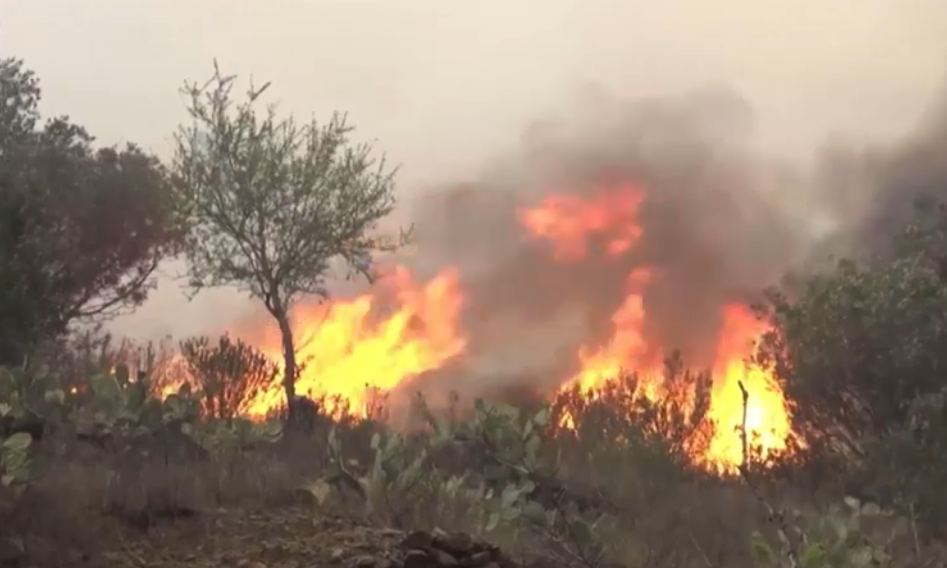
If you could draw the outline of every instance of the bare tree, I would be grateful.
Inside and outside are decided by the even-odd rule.
[[[344,114],[335,113],[326,125],[277,117],[275,105],[257,111],[260,97],[270,84],[257,89],[251,84],[244,100],[235,103],[231,95],[236,77],[222,75],[215,62],[215,75],[204,84],[185,83],[184,91],[192,124],[180,127],[175,138],[175,155],[172,167],[179,203],[190,227],[187,249],[190,284],[195,292],[205,287],[236,285],[262,301],[281,331],[287,406],[292,415],[297,365],[291,319],[292,306],[303,296],[328,297],[327,281],[333,259],[342,258],[349,268],[347,276],[363,275],[371,282],[375,278],[375,254],[395,250],[405,243],[404,232],[396,238],[377,235],[377,223],[395,208],[395,168],[388,169],[384,156],[376,159],[371,144],[351,144],[349,134],[353,131]]]

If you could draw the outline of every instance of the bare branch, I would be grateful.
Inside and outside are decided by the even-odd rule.
[[[742,457],[742,461],[739,467],[740,474],[754,496],[767,512],[768,520],[776,525],[778,535],[783,545],[790,568],[799,568],[797,547],[790,537],[790,528],[786,520],[784,512],[773,507],[760,491],[752,478],[750,469],[751,463],[748,436],[747,421],[749,394],[741,379],[738,384],[742,397],[742,416],[740,430]]]

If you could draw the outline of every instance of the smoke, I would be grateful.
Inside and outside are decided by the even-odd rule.
[[[637,269],[650,268],[654,278],[643,290],[646,343],[681,351],[687,363],[698,368],[711,365],[721,324],[721,307],[732,302],[749,303],[790,271],[812,270],[827,255],[865,254],[881,249],[909,218],[912,198],[930,194],[947,198],[947,113],[940,111],[926,117],[923,126],[895,145],[868,147],[838,143],[819,152],[819,162],[809,170],[773,160],[760,151],[754,137],[754,116],[749,104],[733,93],[717,90],[677,97],[627,101],[596,94],[578,101],[573,111],[530,127],[518,151],[495,162],[479,179],[433,190],[415,202],[414,216],[419,232],[419,255],[429,267],[452,265],[460,270],[467,295],[468,319],[463,323],[471,338],[470,356],[455,368],[433,372],[431,381],[449,373],[452,387],[462,392],[522,387],[548,390],[576,371],[578,346],[601,346],[616,329],[611,319],[629,293],[628,276]],[[630,184],[644,196],[635,219],[642,232],[635,245],[616,257],[605,257],[602,241],[591,243],[586,255],[564,263],[552,254],[550,243],[529,235],[518,213],[551,195],[570,194],[593,200],[602,190]],[[411,388],[424,388],[424,377]]]
[[[861,257],[887,253],[893,237],[911,221],[917,203],[947,203],[947,90],[942,90],[914,130],[896,143],[883,146],[831,146],[823,150],[817,174],[824,197],[824,205],[832,212],[836,225],[826,248],[844,254]]]

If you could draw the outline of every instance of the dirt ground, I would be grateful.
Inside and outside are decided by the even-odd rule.
[[[28,554],[16,565],[28,568],[114,567],[155,568],[188,566],[212,568],[314,568],[333,566],[368,565],[367,559],[385,556],[396,548],[404,536],[402,532],[363,526],[346,519],[314,518],[311,511],[300,509],[276,509],[257,512],[221,509],[192,518],[165,522],[145,531],[132,529],[106,516],[87,520],[90,525],[85,537],[70,542],[59,539],[56,535],[29,538],[24,543]]]

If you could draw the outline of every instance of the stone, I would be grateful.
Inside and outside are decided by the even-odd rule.
[[[453,532],[435,536],[434,545],[438,548],[457,555],[468,555],[474,553],[474,538],[468,534],[459,532]]]
[[[337,563],[341,562],[345,555],[344,549],[340,548],[336,548],[332,550],[330,558],[332,562]]]
[[[456,568],[459,564],[456,558],[449,553],[445,551],[441,550],[435,550],[434,556],[436,559],[438,565],[444,568]]]
[[[416,550],[409,550],[405,555],[403,561],[404,568],[440,568],[440,567],[436,559],[432,557],[424,551],[414,549]]]
[[[469,558],[469,566],[472,568],[482,568],[491,563],[493,559],[491,554],[487,551],[482,551],[473,554]]]
[[[416,549],[425,551],[435,549],[435,540],[432,535],[424,531],[414,531],[405,536],[400,543],[401,548],[408,550]]]

